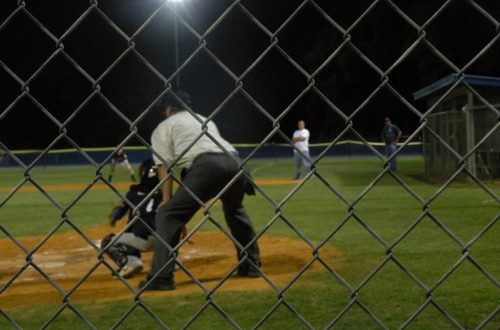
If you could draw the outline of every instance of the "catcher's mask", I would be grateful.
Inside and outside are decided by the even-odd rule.
[[[149,190],[153,189],[159,182],[157,168],[155,164],[154,163],[153,159],[149,158],[145,160],[144,160],[140,166],[139,173],[140,171],[140,184]]]

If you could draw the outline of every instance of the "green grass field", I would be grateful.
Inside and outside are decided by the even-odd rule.
[[[297,329],[306,327],[286,306],[292,306],[313,328],[324,328],[340,313],[344,313],[334,327],[340,329],[376,329],[380,327],[360,306],[368,308],[387,328],[398,329],[427,301],[431,302],[407,328],[414,329],[452,329],[456,328],[433,303],[442,308],[464,328],[473,329],[496,310],[497,314],[485,325],[485,329],[500,329],[500,225],[498,220],[476,241],[468,247],[468,258],[459,263],[463,255],[463,248],[489,224],[499,217],[499,183],[484,182],[497,196],[491,196],[474,183],[455,182],[428,206],[432,216],[439,221],[439,225],[428,216],[424,216],[407,235],[402,236],[422,215],[423,204],[411,195],[390,175],[386,175],[353,206],[354,216],[348,217],[350,207],[317,178],[306,182],[300,190],[289,196],[294,185],[267,185],[261,187],[268,197],[258,196],[246,198],[245,204],[257,230],[261,231],[269,225],[276,214],[276,206],[281,206],[282,218],[278,218],[263,235],[278,235],[301,239],[284,221],[291,222],[299,233],[316,245],[328,239],[326,244],[334,246],[344,254],[339,264],[329,264],[351,289],[347,288],[329,272],[305,273],[281,296],[270,288],[266,291],[216,292],[212,298],[240,327],[247,329],[256,325],[281,298],[283,302],[261,326],[265,329]],[[81,191],[48,191],[50,199],[37,191],[18,191],[0,209],[0,225],[15,236],[46,234],[61,221],[61,209],[67,213],[69,219],[82,229],[102,223],[119,197],[109,189],[91,189],[81,197]],[[321,161],[316,170],[349,202],[356,201],[381,170],[380,160],[365,158],[329,158]],[[200,294],[161,298],[142,297],[144,301],[170,328],[182,328],[207,300]],[[96,171],[89,167],[34,168],[32,175],[41,185],[88,184],[93,178]],[[111,328],[134,302],[129,300],[105,303],[74,303],[76,307],[99,329]],[[440,185],[418,181],[424,168],[422,159],[414,157],[399,157],[400,178],[425,201],[434,196]],[[23,328],[34,329],[41,327],[49,316],[56,311],[59,305],[48,305],[4,310]],[[290,179],[293,174],[292,160],[259,160],[249,163],[256,179]],[[213,306],[209,306],[190,326],[195,329],[223,329],[232,327]],[[158,328],[153,319],[138,307],[119,329],[147,329]],[[88,327],[73,313],[66,309],[49,328],[54,329],[83,329]],[[24,178],[23,172],[3,167],[0,171],[0,187],[13,187]],[[224,223],[220,206],[216,205],[212,213],[217,222]],[[126,181],[128,176],[125,170],[119,169],[114,181]],[[13,327],[0,315],[0,330]],[[0,191],[0,201],[4,201],[10,193],[7,188]],[[416,277],[430,292],[415,283],[411,276]],[[215,230],[214,225],[205,225],[200,230]],[[454,266],[454,271],[442,281],[444,275]],[[192,229],[199,219],[193,219],[189,225]],[[390,250],[396,259],[386,259]],[[70,230],[70,226],[63,226],[60,230]],[[402,264],[411,274],[400,269]],[[487,272],[491,278],[486,277],[480,270]],[[374,272],[385,261],[383,268]],[[454,234],[453,239],[445,230]]]

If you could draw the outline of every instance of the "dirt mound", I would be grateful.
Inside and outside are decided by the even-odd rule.
[[[64,301],[65,295],[69,295],[69,301],[97,301],[127,299],[133,299],[139,281],[143,279],[151,261],[152,253],[143,253],[143,259],[146,266],[144,272],[124,283],[112,277],[110,270],[105,266],[98,263],[98,252],[94,249],[75,231],[53,235],[32,257],[33,265],[26,266],[26,254],[8,238],[0,240],[1,257],[0,262],[0,308],[16,307],[21,305],[60,302]],[[179,257],[184,266],[198,279],[206,290],[210,290],[217,286],[224,276],[235,267],[237,261],[233,244],[222,232],[198,232],[192,238],[193,244],[186,244],[181,248]],[[307,263],[312,256],[310,247],[301,241],[283,237],[263,236],[259,241],[262,257],[262,270],[275,285],[282,286],[289,282]],[[272,288],[263,278],[252,279],[243,278],[233,275],[218,288],[218,290],[259,290]],[[146,295],[182,295],[196,292],[200,293],[204,290],[197,284],[182,270],[177,270],[176,275],[177,290],[168,292],[147,292]],[[100,239],[112,231],[108,226],[99,226],[85,231],[86,235],[98,245]],[[330,263],[334,263],[338,266],[341,253],[332,247],[326,247],[321,250],[321,256]],[[29,249],[33,249],[42,240],[44,236],[20,237],[19,242]],[[307,272],[325,271],[324,267],[316,261]],[[50,278],[54,285],[50,284],[44,276],[36,268],[43,270]],[[19,274],[13,282],[13,277]],[[116,232],[121,228],[114,228]]]

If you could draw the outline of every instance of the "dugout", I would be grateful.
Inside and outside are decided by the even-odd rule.
[[[500,78],[483,76],[465,75],[463,81],[457,84],[449,94],[448,92],[459,80],[458,74],[452,74],[414,93],[414,99],[426,101],[428,110],[438,102],[439,103],[427,118],[428,124],[423,133],[423,151],[425,163],[425,172],[428,177],[435,178],[448,178],[456,171],[459,165],[456,155],[445,147],[440,139],[447,143],[453,150],[461,156],[466,154],[480,143],[479,147],[467,161],[467,167],[470,172],[481,178],[500,178],[500,129],[498,124],[500,116]],[[484,137],[491,132],[489,138]]]

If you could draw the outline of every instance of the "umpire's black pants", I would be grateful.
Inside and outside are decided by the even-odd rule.
[[[183,184],[202,201],[206,202],[217,195],[238,172],[238,164],[230,157],[222,153],[207,153],[198,155],[184,175]],[[176,191],[168,204],[157,211],[156,218],[156,230],[160,237],[173,248],[179,243],[182,228],[200,208],[200,204],[181,186]],[[242,175],[221,197],[225,219],[233,237],[244,247],[255,237],[255,231],[243,205],[244,191],[248,180]],[[175,264],[172,259],[171,250],[159,241],[155,240],[152,269],[147,278],[153,277],[167,262],[172,261],[169,265],[160,272],[157,280],[164,281],[172,281]],[[246,251],[250,260],[256,265],[260,265],[260,257],[258,245],[255,241]],[[240,268],[250,267],[248,263],[244,263]],[[242,256],[237,247],[238,261]]]

